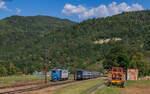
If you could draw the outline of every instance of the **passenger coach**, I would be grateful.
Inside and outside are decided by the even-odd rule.
[[[93,72],[89,71],[83,70],[80,69],[76,71],[75,76],[75,80],[82,80],[89,79],[96,78],[101,76],[101,73],[100,72],[96,72],[92,71]]]

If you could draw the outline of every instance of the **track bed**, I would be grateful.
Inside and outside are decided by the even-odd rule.
[[[0,94],[10,94],[23,93],[24,92],[37,90],[45,88],[50,87],[56,86],[64,84],[76,82],[73,80],[68,80],[66,81],[53,82],[49,82],[45,84],[46,83],[40,83],[27,85],[22,86],[24,85],[15,87],[10,88],[12,87],[8,88],[0,89]]]

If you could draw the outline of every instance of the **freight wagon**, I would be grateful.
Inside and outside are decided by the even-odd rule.
[[[75,74],[75,80],[82,80],[89,79],[96,78],[101,76],[101,73],[99,72],[93,72],[92,70],[92,72],[84,70],[77,70]]]
[[[51,73],[51,77],[52,81],[54,81],[67,80],[69,78],[69,74],[68,70],[60,69],[53,69]]]

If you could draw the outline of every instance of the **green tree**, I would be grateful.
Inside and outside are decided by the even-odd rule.
[[[129,66],[130,61],[129,60],[127,54],[122,54],[118,56],[117,59],[118,60],[116,60],[119,65],[119,67],[121,67],[125,69],[127,69]]]
[[[0,76],[6,76],[8,71],[7,70],[5,67],[0,67]]]
[[[10,63],[8,71],[9,75],[13,75],[17,73],[17,69],[14,65],[13,63]]]
[[[150,34],[147,34],[145,38],[144,44],[144,48],[147,50],[150,50]]]
[[[113,67],[124,67],[122,68],[127,69],[129,65],[129,60],[126,52],[124,47],[120,45],[116,45],[118,46],[115,46],[111,48],[110,49],[105,57],[105,59],[103,63],[104,68],[109,69],[111,69]]]
[[[149,70],[148,64],[145,59],[143,54],[140,52],[135,53],[132,57],[131,55],[131,59],[130,68],[138,69],[139,71],[139,76],[145,76],[149,74],[148,72]]]

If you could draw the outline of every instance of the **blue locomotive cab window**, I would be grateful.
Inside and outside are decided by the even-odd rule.
[[[54,71],[53,69],[52,73],[56,73],[55,69]]]

